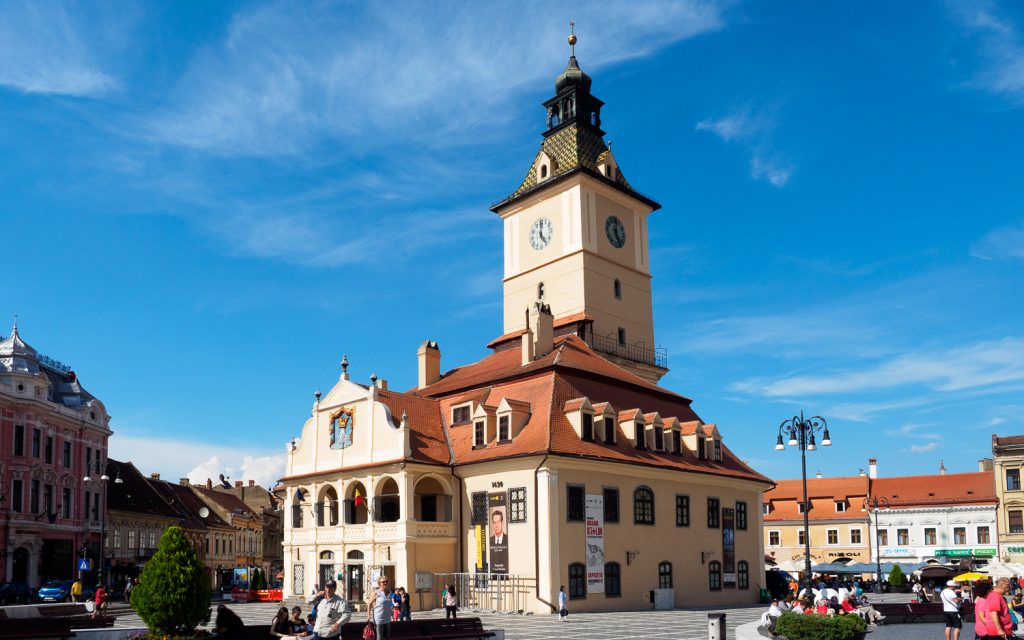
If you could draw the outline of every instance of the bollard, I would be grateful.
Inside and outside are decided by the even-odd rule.
[[[726,640],[726,613],[708,613],[708,640]]]

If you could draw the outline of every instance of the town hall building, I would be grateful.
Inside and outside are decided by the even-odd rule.
[[[491,208],[504,227],[504,329],[481,361],[444,370],[440,345],[424,340],[417,353],[418,385],[400,392],[373,376],[367,385],[351,380],[344,360],[338,383],[315,402],[299,436],[288,444],[287,472],[279,488],[285,499],[284,567],[286,595],[301,595],[334,577],[344,598],[361,601],[374,577],[387,574],[393,586],[406,586],[415,609],[436,607],[445,584],[456,586],[461,606],[550,614],[564,585],[572,611],[608,611],[756,603],[764,582],[764,545],[761,533],[762,495],[773,483],[733,455],[717,426],[700,419],[688,398],[657,385],[669,367],[664,352],[655,347],[648,218],[661,205],[632,188],[603,137],[601,106],[574,55],[555,83],[555,96],[546,102],[547,126],[541,146],[519,187]]]

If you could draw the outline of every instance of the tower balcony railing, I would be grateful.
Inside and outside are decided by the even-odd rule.
[[[631,344],[622,344],[613,336],[589,335],[585,341],[596,351],[623,358],[631,361],[668,369],[667,352],[666,348],[649,348],[643,345]]]

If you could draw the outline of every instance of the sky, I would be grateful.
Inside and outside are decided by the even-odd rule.
[[[831,476],[855,474],[876,456],[882,476],[969,471],[990,451],[991,435],[1024,434],[1024,162],[1024,10],[1018,2],[861,3],[701,1],[605,3],[55,2],[14,0],[0,4],[0,213],[5,265],[0,334],[17,313],[21,336],[41,352],[70,364],[112,415],[111,456],[171,477],[273,480],[283,474],[284,448],[309,415],[315,391],[335,384],[346,353],[354,380],[366,382],[373,372],[399,390],[416,385],[416,349],[425,338],[440,341],[444,370],[485,357],[487,342],[501,334],[501,223],[487,208],[517,187],[538,149],[554,79],[566,65],[568,20],[576,23],[577,57],[605,106],[601,120],[630,184],[664,205],[650,220],[656,340],[668,350],[670,371],[661,384],[690,398],[703,421],[718,424],[727,445],[761,472],[779,479],[799,476],[798,453],[773,451],[780,422],[801,412],[827,418],[834,446],[809,454],[808,470]]]

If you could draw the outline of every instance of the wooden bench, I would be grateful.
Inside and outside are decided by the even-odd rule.
[[[891,624],[901,618],[903,623],[915,623],[927,621],[941,621],[943,617],[943,607],[941,603],[928,603],[910,602],[908,603],[871,603],[874,609],[887,618],[886,622]],[[961,610],[963,621],[968,622],[973,620],[974,610],[974,603],[963,603]]]
[[[0,626],[0,640],[65,640],[75,635],[66,621],[58,618],[8,618]]]

